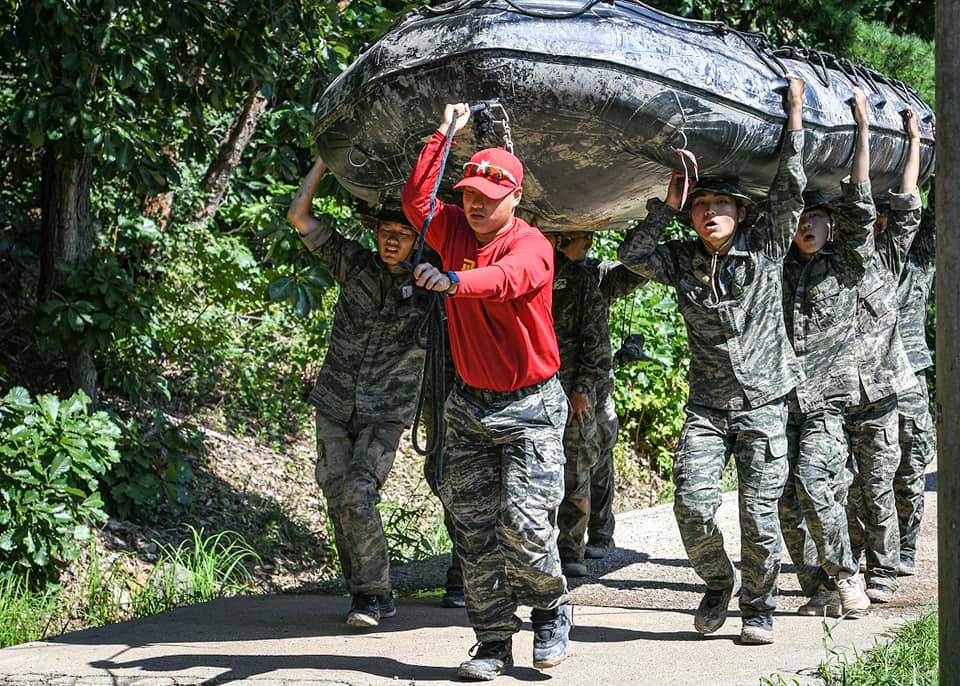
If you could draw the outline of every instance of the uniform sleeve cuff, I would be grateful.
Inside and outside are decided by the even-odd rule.
[[[920,210],[922,206],[919,190],[908,193],[897,193],[890,189],[889,194],[891,211],[906,212]]]
[[[849,199],[861,199],[872,198],[872,193],[870,180],[868,179],[855,183],[851,181],[851,177],[848,175],[842,180],[841,185],[843,192],[844,198]]]
[[[803,130],[792,130],[787,132],[787,138],[785,142],[789,149],[789,152],[796,153],[802,151],[804,143],[804,134]]]

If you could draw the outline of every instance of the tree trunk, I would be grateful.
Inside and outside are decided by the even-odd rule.
[[[63,279],[63,274],[56,268],[59,261],[76,262],[90,256],[93,245],[93,228],[90,207],[92,160],[88,153],[71,154],[67,146],[51,142],[46,147],[42,164],[41,195],[41,233],[43,240],[38,288],[38,305],[46,302]],[[81,389],[96,402],[97,374],[90,345],[81,342],[68,348],[67,354],[72,390]]]
[[[943,686],[960,686],[960,547],[957,542],[960,534],[960,444],[954,423],[960,410],[960,277],[957,271],[957,262],[960,258],[960,238],[956,230],[960,217],[960,71],[960,37],[955,29],[960,22],[960,2],[942,0],[936,3],[936,110],[938,119],[936,148],[936,221],[938,228],[936,276],[937,333],[936,338],[936,379],[938,458],[937,496],[938,500],[939,642],[939,683]]]
[[[267,103],[267,99],[261,94],[258,87],[254,86],[249,91],[242,110],[232,124],[219,148],[217,155],[211,163],[200,186],[207,196],[203,206],[190,219],[191,223],[198,223],[213,217],[224,200],[231,176],[239,164],[242,155],[256,130],[257,123]]]

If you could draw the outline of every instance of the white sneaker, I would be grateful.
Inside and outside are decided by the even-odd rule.
[[[841,607],[843,614],[854,619],[859,616],[870,607],[870,599],[864,591],[861,583],[859,573],[850,577],[838,579],[837,583]]]
[[[797,611],[799,615],[808,616],[820,616],[841,617],[841,601],[839,593],[835,590],[831,590],[821,586],[810,600],[805,604],[800,606]]]

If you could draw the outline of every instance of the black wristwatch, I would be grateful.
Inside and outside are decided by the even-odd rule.
[[[451,283],[450,287],[448,288],[447,293],[452,295],[452,292],[455,286],[458,287],[460,282],[459,278],[454,271],[448,271],[446,273]]]

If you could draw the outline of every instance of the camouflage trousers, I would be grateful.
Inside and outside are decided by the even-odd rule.
[[[327,417],[318,411],[316,417],[318,459],[315,474],[327,502],[327,510],[334,527],[337,548],[344,576],[351,594],[385,594],[390,592],[389,561],[386,539],[377,505],[380,500],[380,491],[392,467],[404,425],[400,423],[361,424],[355,416],[346,424]]]
[[[444,475],[439,487],[442,500],[450,512],[455,534],[455,546],[461,558],[468,616],[479,641],[505,640],[519,629],[522,621],[514,614],[519,603],[542,609],[552,609],[569,602],[569,593],[561,569],[554,527],[556,512],[564,494],[562,436],[567,414],[567,401],[559,381],[554,377],[539,385],[510,393],[483,391],[458,384],[448,397],[445,408],[446,443]]]
[[[893,485],[895,473],[900,462],[898,396],[892,395],[878,401],[846,408],[845,427],[849,441],[851,457],[848,466],[854,475],[848,491],[847,512],[850,537],[854,559],[859,560],[861,553],[865,552],[867,565],[867,581],[894,589],[898,586],[896,578],[899,561],[899,531]]]
[[[734,566],[724,548],[723,536],[717,525],[716,513],[721,501],[722,471],[731,454],[735,460],[739,481],[739,515],[741,531],[742,569],[741,613],[745,617],[769,615],[775,609],[782,542],[777,505],[786,482],[788,467],[785,431],[787,416],[787,399],[782,398],[762,406],[740,411],[720,410],[690,403],[685,408],[686,418],[674,464],[675,498],[674,511],[684,545],[693,568],[711,590],[731,588],[734,583]]]
[[[462,592],[464,584],[461,561],[457,551],[454,527],[451,514],[447,507],[443,505],[443,513],[444,525],[452,543],[451,561],[446,573],[445,584],[445,590]],[[429,487],[435,496],[441,497],[436,478],[436,459],[434,455],[428,455],[424,463],[424,475]]]
[[[917,540],[924,511],[925,471],[936,457],[936,439],[933,420],[929,408],[929,392],[925,373],[922,369],[916,374],[920,391],[905,397],[898,407],[899,419],[899,440],[901,452],[900,462],[894,477],[893,485],[899,525],[900,556],[915,557]]]
[[[590,499],[591,507],[588,528],[588,539],[590,543],[603,544],[613,540],[615,521],[613,510],[613,504],[615,489],[615,476],[613,460],[613,451],[618,439],[619,422],[613,398],[611,385],[605,384],[598,389],[596,409],[596,418],[599,448],[599,457],[590,474]]]
[[[597,423],[595,415],[595,394],[591,391],[587,416],[582,425],[571,415],[563,434],[563,446],[565,459],[564,474],[564,497],[558,509],[557,519],[558,531],[558,549],[562,561],[584,561],[585,539],[591,508],[591,473],[599,458],[599,444]]]
[[[810,597],[822,586],[839,576],[851,576],[858,571],[852,553],[844,504],[837,499],[837,480],[842,479],[848,452],[843,426],[843,402],[827,403],[825,408],[805,415],[792,412],[788,416],[787,431],[789,474],[779,505],[780,520],[784,541],[796,569],[799,582],[804,593]]]

